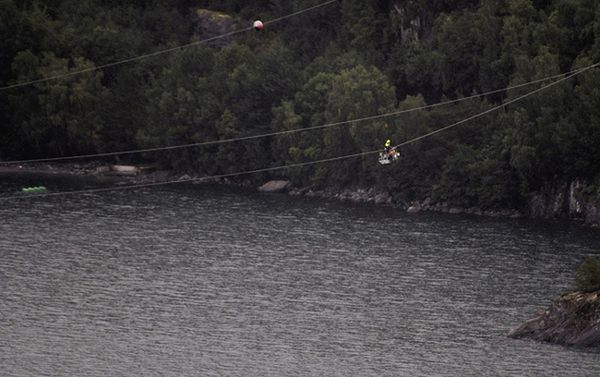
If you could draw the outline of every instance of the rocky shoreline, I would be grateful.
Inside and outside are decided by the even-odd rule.
[[[270,181],[259,187],[259,191],[287,193],[294,196],[304,196],[360,203],[372,203],[378,205],[387,205],[404,210],[409,213],[428,212],[437,212],[453,214],[466,214],[491,217],[514,218],[565,219],[579,221],[590,227],[600,227],[600,192],[586,197],[580,194],[581,183],[575,182],[570,185],[565,185],[559,189],[549,194],[545,192],[535,193],[528,204],[528,208],[523,212],[515,209],[501,208],[486,209],[478,207],[463,208],[454,206],[444,202],[434,202],[430,197],[420,201],[413,201],[409,203],[398,202],[394,200],[391,194],[387,192],[378,191],[372,188],[365,188],[357,187],[338,190],[332,189],[315,189],[307,187],[301,188],[293,187],[289,181]]]
[[[564,345],[586,347],[600,347],[600,291],[590,292],[578,292],[564,293],[555,300],[549,308],[537,314],[520,326],[509,333],[508,337],[520,339],[530,339]]]
[[[116,175],[133,177],[145,173],[148,169],[145,167],[134,165],[116,165],[118,164],[109,165],[96,162],[90,162],[88,163],[69,163],[55,164],[39,163],[17,164],[2,166],[0,163],[0,173],[18,173],[41,174],[48,174],[70,176],[89,176]]]
[[[151,167],[135,165],[108,165],[99,161],[80,164],[72,163],[50,164],[31,164],[8,167],[0,167],[0,173],[23,172],[31,173],[88,176],[116,176],[131,184],[146,184],[167,181],[187,181],[197,184],[212,183],[236,186],[268,193],[284,193],[290,195],[320,198],[345,202],[364,203],[389,206],[411,213],[426,212],[437,212],[453,214],[466,214],[491,217],[512,218],[521,218],[525,217],[547,219],[554,219],[558,218],[581,221],[592,227],[600,227],[600,200],[596,199],[585,200],[576,194],[582,183],[575,182],[569,186],[563,186],[553,190],[545,190],[533,196],[525,213],[514,209],[486,209],[477,207],[465,208],[458,207],[442,202],[434,202],[431,198],[405,203],[396,201],[390,193],[370,188],[357,187],[338,189],[329,188],[295,187],[288,180],[271,180],[258,187],[250,180],[245,180],[226,178],[208,178],[165,170],[157,170]]]
[[[365,203],[370,203],[378,205],[387,205],[402,209],[409,213],[428,212],[440,212],[454,214],[469,214],[494,217],[501,217],[520,218],[524,215],[515,210],[506,209],[502,210],[483,210],[477,207],[467,208],[462,208],[450,206],[446,203],[433,203],[429,197],[423,201],[414,201],[410,203],[399,203],[393,200],[393,197],[387,192],[378,191],[372,188],[347,188],[342,190],[326,189],[313,189],[308,187],[302,188],[293,187],[289,181],[277,180],[267,182],[257,189],[262,192],[279,193],[286,193],[293,196],[302,196],[336,200],[344,202]]]

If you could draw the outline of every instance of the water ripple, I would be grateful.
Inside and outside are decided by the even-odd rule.
[[[0,208],[0,368],[3,376],[318,376],[562,376],[567,369],[571,376],[591,376],[597,369],[600,353],[505,338],[506,333],[571,285],[573,270],[583,256],[594,252],[600,238],[595,231],[523,222],[431,215],[410,216],[387,208],[341,205],[336,203],[193,188],[120,193],[50,200],[16,201]]]

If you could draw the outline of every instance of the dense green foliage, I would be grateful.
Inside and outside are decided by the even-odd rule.
[[[585,260],[578,268],[576,272],[576,285],[578,290],[585,291],[593,291],[600,290],[600,257],[590,257]]]
[[[47,157],[192,143],[309,127],[401,110],[506,87],[568,71],[600,61],[600,2],[596,0],[464,0],[460,1],[386,0],[344,0],[250,33],[68,78],[0,91],[0,159]],[[387,189],[404,201],[430,197],[465,206],[518,207],[541,186],[578,179],[593,180],[600,177],[600,69],[595,69],[526,100],[452,130],[404,147],[401,161],[386,167],[378,166],[374,155],[276,172],[304,185],[334,186],[363,185]],[[199,27],[197,10],[205,8],[230,15],[240,28],[248,26],[254,18],[272,19],[321,2],[317,0],[282,1],[139,0],[126,5],[116,1],[84,0],[0,0],[0,86],[67,73],[199,40],[220,33]],[[385,138],[400,143],[475,114],[535,88],[534,86],[421,112],[262,139],[128,157],[161,164],[166,167],[213,175],[311,161],[382,148]]]

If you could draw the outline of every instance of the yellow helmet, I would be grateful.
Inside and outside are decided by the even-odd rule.
[[[389,139],[387,139],[385,143],[385,146],[388,147],[391,145],[391,140]]]

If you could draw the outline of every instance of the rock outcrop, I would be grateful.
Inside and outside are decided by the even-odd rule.
[[[208,39],[223,35],[239,29],[242,27],[240,21],[227,14],[206,9],[197,9],[194,22],[195,28],[195,34],[198,39]],[[227,36],[229,37],[220,38],[207,42],[209,45],[217,47],[223,47],[229,44],[234,40],[234,36]]]
[[[600,291],[593,292],[575,292],[564,294],[554,301],[550,307],[527,321],[522,325],[509,333],[509,337],[516,338],[525,338],[565,345],[592,347],[600,347]]]
[[[532,196],[529,202],[529,216],[532,218],[550,219],[555,218],[562,218],[583,220],[587,224],[591,225],[596,224],[600,224],[600,192],[598,183],[583,183],[577,179],[569,184],[546,186]]]
[[[131,165],[106,165],[104,166],[99,166],[95,168],[94,173],[96,175],[116,175],[131,176],[135,176],[141,173],[145,169],[142,167]]]
[[[284,180],[274,180],[267,182],[257,189],[261,192],[274,193],[286,192],[290,189],[291,185],[290,181]]]

